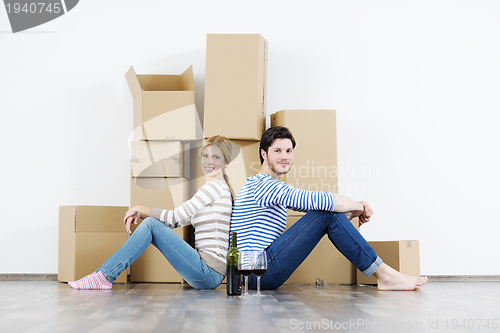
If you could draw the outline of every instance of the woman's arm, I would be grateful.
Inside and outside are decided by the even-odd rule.
[[[154,208],[150,210],[149,214],[163,222],[172,228],[188,225],[191,221],[192,216],[203,208],[217,200],[221,197],[224,191],[222,185],[216,181],[212,181],[203,185],[195,194],[192,198],[188,200],[178,207],[172,210]]]

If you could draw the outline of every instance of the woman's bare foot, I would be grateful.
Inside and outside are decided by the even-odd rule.
[[[384,263],[383,262],[374,274],[377,279],[378,283],[378,289],[381,290],[406,291],[417,290],[427,282],[427,277],[416,277],[407,275],[399,272]]]

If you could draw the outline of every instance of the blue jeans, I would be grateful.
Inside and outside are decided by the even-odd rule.
[[[164,223],[154,218],[148,217],[138,226],[131,236],[120,249],[116,252],[99,268],[95,271],[101,271],[110,282],[114,282],[120,273],[122,272],[138,258],[147,248],[151,244],[158,248],[164,256],[189,285],[196,289],[213,289],[219,286],[225,277],[206,264],[195,249],[194,249],[180,237],[169,227]]]
[[[382,260],[351,223],[345,214],[325,211],[309,211],[277,239],[265,250],[268,262],[268,270],[261,278],[261,289],[277,289],[285,282],[306,258],[326,233],[335,247],[356,267],[367,276],[372,275],[382,263]],[[248,288],[255,289],[257,278],[253,278]]]

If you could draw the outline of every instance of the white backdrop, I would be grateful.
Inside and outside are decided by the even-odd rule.
[[[362,228],[363,235],[370,240],[420,239],[422,273],[430,275],[500,275],[500,269],[495,260],[499,219],[495,212],[498,196],[500,161],[496,147],[500,140],[497,121],[500,110],[500,1],[336,1],[322,0],[292,1],[222,1],[82,0],[71,12],[53,21],[24,32],[12,34],[5,9],[0,9],[0,170],[3,177],[0,189],[0,273],[57,273],[58,239],[58,206],[70,204],[89,205],[129,205],[129,165],[127,139],[132,127],[132,100],[124,75],[132,64],[138,73],[180,74],[191,64],[194,68],[197,107],[203,109],[206,33],[261,33],[269,42],[268,89],[268,114],[284,109],[332,108],[337,110],[338,132],[338,151],[341,193],[370,203],[375,212],[372,222]]]

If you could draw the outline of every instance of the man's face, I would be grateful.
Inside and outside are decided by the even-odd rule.
[[[272,144],[269,148],[267,153],[263,151],[260,151],[265,161],[266,160],[269,167],[274,173],[279,174],[286,174],[290,169],[292,165],[293,161],[293,152],[292,143],[290,139],[275,139]]]

